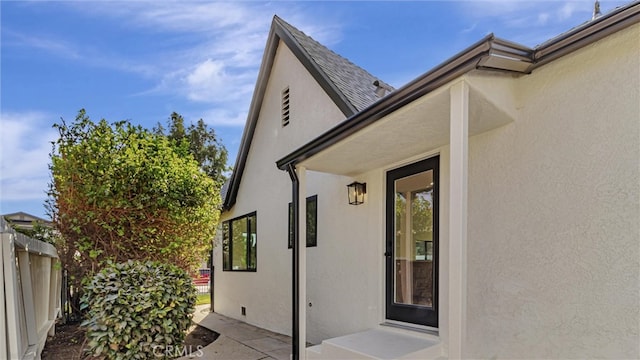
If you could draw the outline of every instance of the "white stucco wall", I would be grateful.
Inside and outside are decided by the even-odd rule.
[[[536,70],[530,75],[519,78],[516,94],[518,112],[513,123],[470,139],[469,186],[467,340],[463,352],[471,358],[640,358],[640,294],[640,50],[640,24],[629,28]]]
[[[378,321],[380,280],[380,266],[375,260],[382,259],[382,243],[378,241],[383,230],[378,221],[377,203],[380,201],[378,196],[370,196],[365,203],[358,206],[348,205],[346,185],[354,180],[350,178],[309,172],[309,189],[318,189],[322,184],[333,183],[334,187],[318,193],[318,246],[307,250],[307,304],[312,303],[307,308],[307,329],[309,342],[318,343],[325,339],[347,334],[365,329],[373,322]],[[356,180],[366,182],[368,193],[376,194],[382,191],[380,178],[374,175],[370,176],[361,176]]]
[[[287,249],[288,204],[291,200],[291,182],[288,174],[277,169],[275,162],[282,157],[344,119],[344,116],[287,47],[281,42],[277,52],[257,126],[240,186],[236,204],[231,210],[222,214],[222,222],[257,210],[257,272],[222,271],[222,248],[218,245],[215,250],[215,311],[280,333],[291,334],[291,251]],[[289,85],[290,90],[291,116],[289,125],[283,128],[281,124],[281,91]],[[241,316],[241,306],[246,307],[246,316]],[[324,196],[319,196],[319,204],[325,203]],[[331,185],[319,183],[319,187]]]
[[[449,172],[448,159],[448,147],[442,147],[416,157],[362,174],[352,178],[309,172],[309,188],[316,188],[321,184],[333,183],[332,187],[325,187],[318,197],[318,247],[307,249],[307,297],[312,306],[307,306],[307,329],[309,342],[319,343],[323,340],[373,328],[385,321],[385,184],[387,171],[430,157],[440,155],[440,237],[439,312],[446,315],[448,298],[447,278],[448,256],[448,179]],[[357,206],[348,205],[346,185],[354,180],[367,183],[367,192],[365,203]],[[446,316],[441,316],[439,326],[442,341],[446,339],[447,321]]]

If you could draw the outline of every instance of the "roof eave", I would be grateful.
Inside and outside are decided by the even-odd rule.
[[[495,70],[523,74],[527,74],[539,67],[567,54],[592,43],[640,21],[640,1],[636,1],[580,26],[533,49],[511,42],[496,38],[491,34],[413,81],[382,99],[284,157],[276,162],[277,167],[283,171],[289,164],[295,165],[340,141],[392,112],[469,71],[476,69]]]
[[[520,73],[527,73],[532,63],[527,60],[527,56],[531,56],[532,50],[520,45],[496,38],[492,33],[484,38],[406,85],[400,88],[306,144],[276,162],[277,168],[284,170],[290,164],[295,165],[340,141],[411,102],[423,96],[467,72],[480,68]],[[489,60],[500,57],[510,66],[502,68],[492,68],[494,62]],[[519,69],[524,63],[524,71]]]

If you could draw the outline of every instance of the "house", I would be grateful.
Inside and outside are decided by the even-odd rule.
[[[52,227],[51,221],[43,219],[39,217],[23,212],[12,213],[3,215],[1,216],[5,219],[15,228],[29,231],[34,229],[34,224],[39,224],[44,227]]]
[[[590,21],[531,49],[490,35],[396,90],[313,40],[278,17],[274,17],[234,172],[225,189],[221,231],[214,252],[215,311],[274,331],[293,335],[293,359],[566,358],[640,358],[640,24],[640,2],[634,2]],[[360,195],[360,201],[352,201],[348,195]]]

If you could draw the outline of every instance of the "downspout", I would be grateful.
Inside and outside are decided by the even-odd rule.
[[[292,182],[293,230],[292,253],[292,360],[299,360],[299,327],[300,323],[299,294],[300,287],[299,284],[299,248],[298,244],[299,234],[299,181],[294,164],[288,163],[286,169],[289,174]]]

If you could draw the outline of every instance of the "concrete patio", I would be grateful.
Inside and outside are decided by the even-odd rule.
[[[291,337],[276,333],[250,325],[244,322],[215,313],[209,312],[209,305],[196,306],[193,321],[197,324],[220,334],[217,340],[202,349],[202,353],[194,352],[190,355],[180,358],[181,360],[192,359],[241,360],[289,360],[291,351]]]

